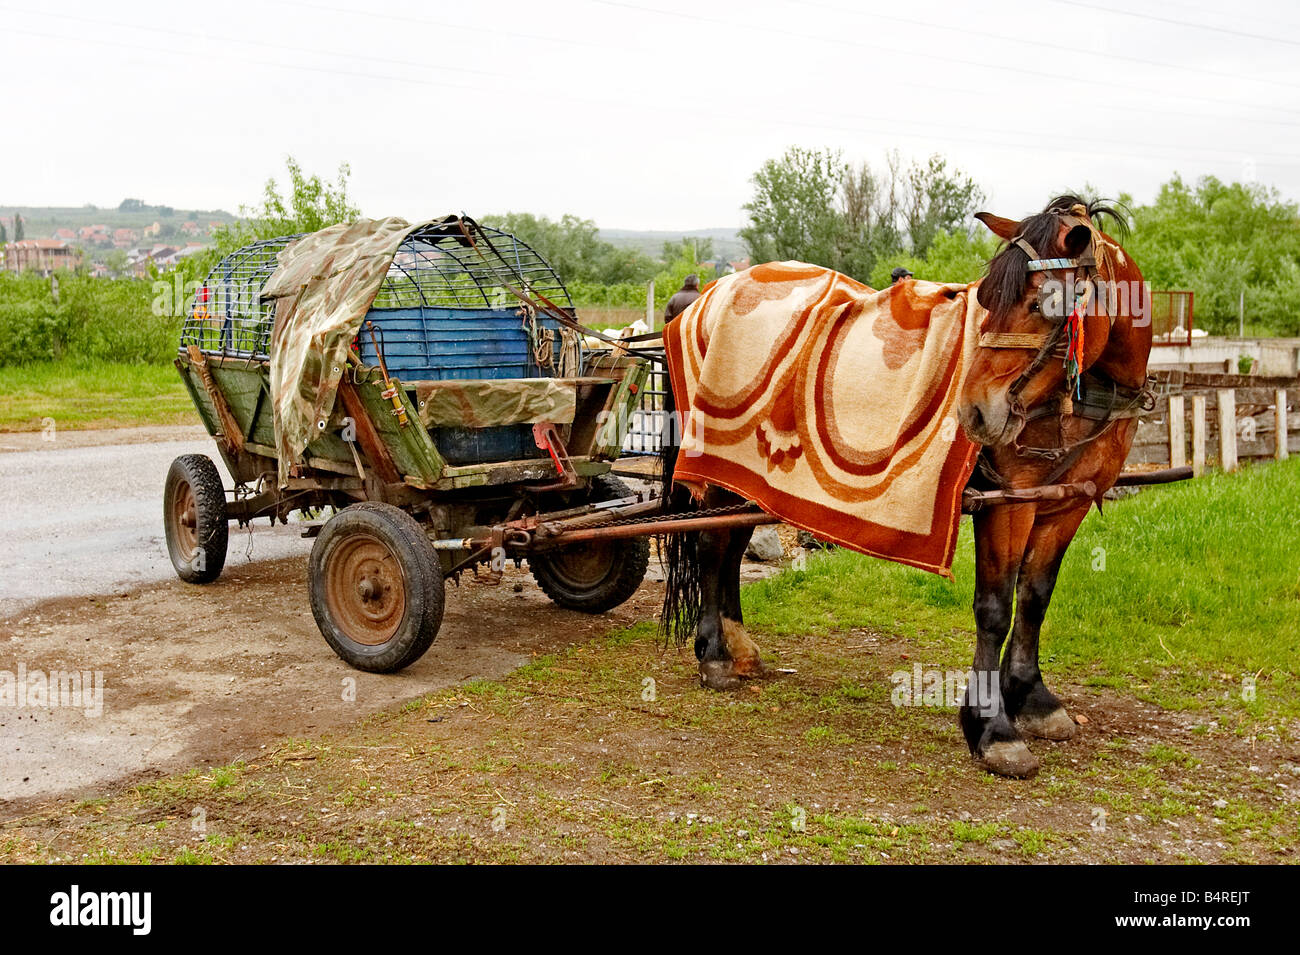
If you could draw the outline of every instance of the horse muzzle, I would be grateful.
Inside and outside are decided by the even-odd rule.
[[[974,443],[987,446],[1000,446],[1015,440],[1023,426],[1023,417],[1014,413],[1011,403],[1004,398],[960,406],[958,413],[958,420],[967,437]]]

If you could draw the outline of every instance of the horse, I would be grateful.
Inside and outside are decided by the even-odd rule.
[[[1045,685],[1039,662],[1039,636],[1064,554],[1091,506],[1098,506],[1122,470],[1136,431],[1138,414],[1151,404],[1147,365],[1151,344],[1149,299],[1140,269],[1099,223],[1110,218],[1124,235],[1125,221],[1111,206],[1066,195],[1053,199],[1043,211],[1018,221],[980,212],[976,218],[1003,241],[980,280],[968,286],[980,306],[979,342],[959,386],[956,417],[965,436],[981,448],[966,487],[979,491],[1014,490],[1059,483],[1092,488],[1092,496],[1010,503],[978,509],[974,515],[976,574],[974,607],[976,644],[972,670],[959,712],[959,724],[974,760],[987,771],[1007,777],[1030,777],[1039,767],[1025,736],[1064,742],[1076,734],[1075,724],[1059,698]],[[758,647],[743,626],[738,573],[753,527],[721,527],[668,537],[660,546],[667,572],[661,624],[667,637],[683,642],[693,634],[701,684],[711,690],[728,690],[768,675]],[[697,501],[672,479],[680,444],[669,440],[663,449],[663,498],[666,511],[722,508],[745,503],[738,494],[710,484]]]

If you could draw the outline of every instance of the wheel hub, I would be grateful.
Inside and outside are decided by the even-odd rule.
[[[193,488],[189,483],[181,483],[177,487],[172,506],[172,517],[175,530],[175,536],[181,552],[188,557],[194,554],[197,548],[197,503]]]
[[[354,642],[372,646],[385,643],[395,635],[406,611],[405,582],[397,558],[382,541],[369,535],[360,534],[337,543],[325,563],[325,597],[340,628]]]
[[[607,542],[590,542],[586,544],[553,550],[548,556],[553,573],[574,589],[583,589],[598,586],[609,573],[614,550]]]

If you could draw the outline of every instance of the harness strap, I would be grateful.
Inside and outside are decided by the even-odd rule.
[[[997,349],[1037,349],[1043,347],[1050,335],[1034,333],[983,332],[979,334],[978,347]]]
[[[1018,235],[1011,240],[1012,244],[1018,247],[1028,255],[1030,262],[1041,258],[1038,253],[1030,243],[1022,236]]]

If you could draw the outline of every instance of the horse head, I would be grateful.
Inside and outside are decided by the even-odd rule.
[[[1014,442],[1025,425],[1025,411],[1052,395],[1075,393],[1083,373],[1096,366],[1121,383],[1143,381],[1150,344],[1149,309],[1141,274],[1116,241],[1099,230],[1093,220],[1107,216],[1124,228],[1124,220],[1110,207],[1064,195],[1050,202],[1044,211],[1018,222],[982,212],[976,216],[1004,242],[978,286],[977,300],[987,313],[979,328],[979,342],[960,389],[958,418],[969,439],[979,444],[997,446]]]

